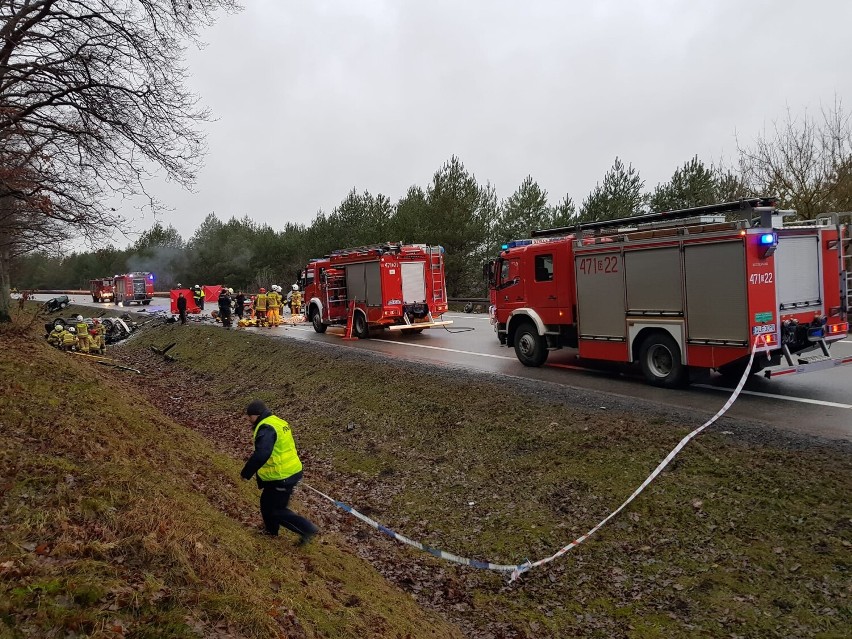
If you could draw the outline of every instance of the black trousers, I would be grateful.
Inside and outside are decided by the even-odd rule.
[[[180,320],[181,324],[186,324],[186,310],[183,310],[179,311]]]
[[[289,478],[263,487],[260,499],[260,509],[266,530],[269,534],[277,535],[281,526],[293,532],[302,536],[314,534],[319,530],[312,522],[292,511],[288,507],[293,490],[302,477],[301,472]]]

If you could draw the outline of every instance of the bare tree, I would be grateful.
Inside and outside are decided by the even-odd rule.
[[[815,118],[806,113],[798,119],[788,110],[785,120],[774,123],[773,132],[760,134],[751,146],[738,145],[740,156],[740,172],[750,191],[766,195],[778,195],[781,206],[796,209],[803,218],[811,219],[821,212],[852,209],[852,128],[850,124],[850,115],[845,113],[841,102],[837,99],[831,107],[822,109],[820,118]]]
[[[237,10],[235,0],[2,0],[0,7],[0,154],[3,168],[0,177],[0,321],[9,321],[9,260],[44,243],[59,243],[74,235],[94,239],[110,232],[121,221],[119,215],[102,204],[111,197],[144,194],[149,169],[162,169],[167,177],[187,187],[193,183],[205,142],[196,125],[209,116],[185,86],[184,54],[187,43],[196,43],[200,29],[211,24],[218,9]]]

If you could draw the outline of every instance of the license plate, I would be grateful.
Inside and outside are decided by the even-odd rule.
[[[758,335],[774,333],[776,332],[776,324],[766,324],[753,327],[752,331],[754,336]]]

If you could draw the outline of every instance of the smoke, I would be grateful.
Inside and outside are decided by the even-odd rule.
[[[143,253],[133,254],[127,257],[126,263],[129,272],[139,271],[150,272],[154,274],[155,280],[158,284],[157,288],[166,289],[174,287],[180,274],[185,272],[187,263],[186,250],[167,246],[152,246],[145,249]]]

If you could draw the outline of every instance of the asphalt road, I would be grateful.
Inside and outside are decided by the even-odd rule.
[[[387,330],[367,340],[342,341],[342,329],[331,328],[324,334],[317,334],[310,325],[285,326],[272,329],[244,329],[283,338],[325,341],[346,348],[366,349],[407,360],[535,379],[581,389],[592,389],[625,397],[638,397],[664,405],[696,411],[696,422],[715,413],[730,394],[730,386],[714,373],[707,384],[696,384],[682,390],[659,389],[646,384],[635,368],[629,366],[597,365],[577,358],[575,351],[568,349],[551,352],[546,365],[540,368],[525,368],[516,358],[513,350],[500,346],[486,314],[447,313],[443,318],[455,321],[446,329],[429,329],[418,335],[401,335]],[[781,429],[835,439],[852,440],[852,365],[839,368],[773,380],[752,375],[739,399],[729,412],[729,416],[759,421]],[[166,298],[155,298],[149,307],[133,305],[127,310],[151,312],[169,310]],[[833,356],[852,354],[852,337],[832,347]],[[97,307],[114,307],[108,304],[95,304],[89,296],[71,295],[73,303]],[[53,295],[37,295],[36,300],[46,300]]]

